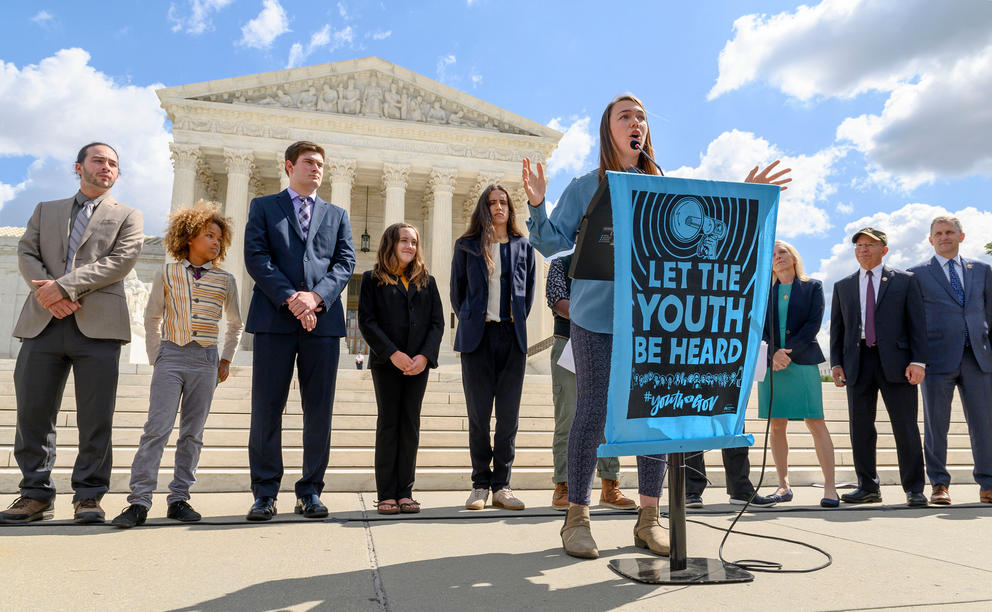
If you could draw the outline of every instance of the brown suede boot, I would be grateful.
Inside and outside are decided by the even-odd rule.
[[[661,526],[659,522],[659,508],[655,506],[639,507],[637,523],[634,528],[634,543],[636,547],[649,549],[656,554],[663,556],[668,556],[670,551],[668,533]]]
[[[619,488],[619,481],[616,480],[602,479],[602,486],[601,491],[600,504],[616,509],[627,510],[636,508],[636,503],[623,495]]]
[[[562,482],[560,483],[555,483],[555,488],[552,500],[552,508],[556,510],[567,511],[569,506],[568,497],[568,489],[567,482]]]
[[[567,511],[565,522],[560,532],[564,549],[571,556],[582,558],[594,559],[599,557],[597,546],[591,535],[589,506],[570,506]]]

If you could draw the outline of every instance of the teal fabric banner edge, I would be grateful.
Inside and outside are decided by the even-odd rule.
[[[738,434],[740,435],[723,436],[695,439],[668,440],[633,442],[624,442],[599,445],[597,453],[597,457],[615,457],[637,455],[647,455],[702,451],[714,449],[753,446],[755,440],[751,434]]]

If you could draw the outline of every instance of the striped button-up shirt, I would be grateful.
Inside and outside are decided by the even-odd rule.
[[[148,358],[150,363],[154,363],[163,339],[182,346],[194,341],[203,346],[217,345],[219,330],[219,322],[223,314],[227,322],[221,359],[232,360],[243,328],[235,279],[231,274],[206,263],[199,279],[194,278],[193,266],[187,259],[179,262],[165,264],[156,274],[146,309],[144,323]]]

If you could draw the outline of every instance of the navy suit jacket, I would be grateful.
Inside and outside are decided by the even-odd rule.
[[[244,256],[246,269],[255,282],[245,328],[249,333],[293,333],[303,328],[284,302],[297,291],[313,291],[323,298],[323,309],[317,313],[317,323],[311,334],[319,336],[346,336],[346,329],[340,295],[349,282],[356,262],[351,229],[347,214],[344,210],[315,196],[308,235],[304,238],[290,195],[286,189],[280,193],[256,198],[251,202],[244,240]]]
[[[381,284],[371,271],[366,271],[362,278],[358,311],[359,328],[370,348],[370,368],[393,367],[390,357],[397,349],[411,357],[421,354],[427,357],[429,368],[436,368],[440,345],[444,330],[444,319],[442,303],[434,277],[429,277],[428,285],[421,289],[412,284],[407,289],[400,280],[395,285]]]
[[[450,279],[450,299],[453,311],[457,313],[458,323],[453,347],[457,352],[470,353],[477,348],[484,334],[488,299],[489,275],[481,248],[481,240],[460,238],[455,242]],[[526,237],[510,235],[511,309],[519,349],[526,354],[527,348],[526,319],[533,303],[535,280],[535,261],[534,250]]]
[[[783,342],[780,334],[778,301],[778,289],[780,284],[777,280],[770,289],[768,310],[771,314],[771,318],[766,320],[764,330],[764,340],[768,343],[770,351],[782,348],[793,350],[789,355],[791,361],[801,365],[818,364],[826,360],[816,339],[824,315],[825,303],[821,281],[813,279],[803,280],[795,278],[788,300],[786,319],[786,337]]]
[[[949,282],[936,256],[910,269],[919,279],[924,301],[930,360],[927,364],[927,371],[942,374],[954,372],[958,369],[963,355],[966,329],[978,364],[984,372],[992,372],[992,351],[989,338],[989,327],[992,320],[992,271],[988,265],[978,261],[961,258],[965,268],[957,273],[962,274],[965,293],[964,306],[958,305]]]
[[[879,356],[885,379],[890,383],[906,383],[905,370],[910,363],[928,363],[925,320],[922,295],[918,279],[912,273],[883,266],[876,306],[875,319]],[[859,271],[834,283],[830,328],[830,350],[831,366],[842,365],[849,387],[857,381],[860,357],[861,323],[861,311],[859,289]]]

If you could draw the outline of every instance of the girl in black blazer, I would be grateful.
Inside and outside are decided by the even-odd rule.
[[[514,510],[524,510],[524,505],[509,488],[527,350],[526,319],[533,301],[535,278],[535,258],[533,248],[516,225],[515,212],[507,190],[499,185],[489,185],[480,196],[466,232],[455,242],[450,283],[451,305],[459,320],[453,348],[460,353],[463,385],[469,422],[469,446],[472,464],[473,490],[465,504],[468,509],[484,509],[490,490],[493,494],[492,505]],[[495,406],[496,426],[492,446],[490,442],[490,422]]]
[[[419,437],[419,419],[430,368],[436,368],[444,324],[441,300],[434,278],[429,275],[422,258],[418,232],[413,225],[398,223],[388,227],[382,237],[373,269],[364,273],[361,282],[358,315],[360,329],[370,349],[369,368],[372,374],[378,409],[375,452],[375,472],[378,496],[377,509],[380,514],[417,513],[421,507],[412,497]]]

